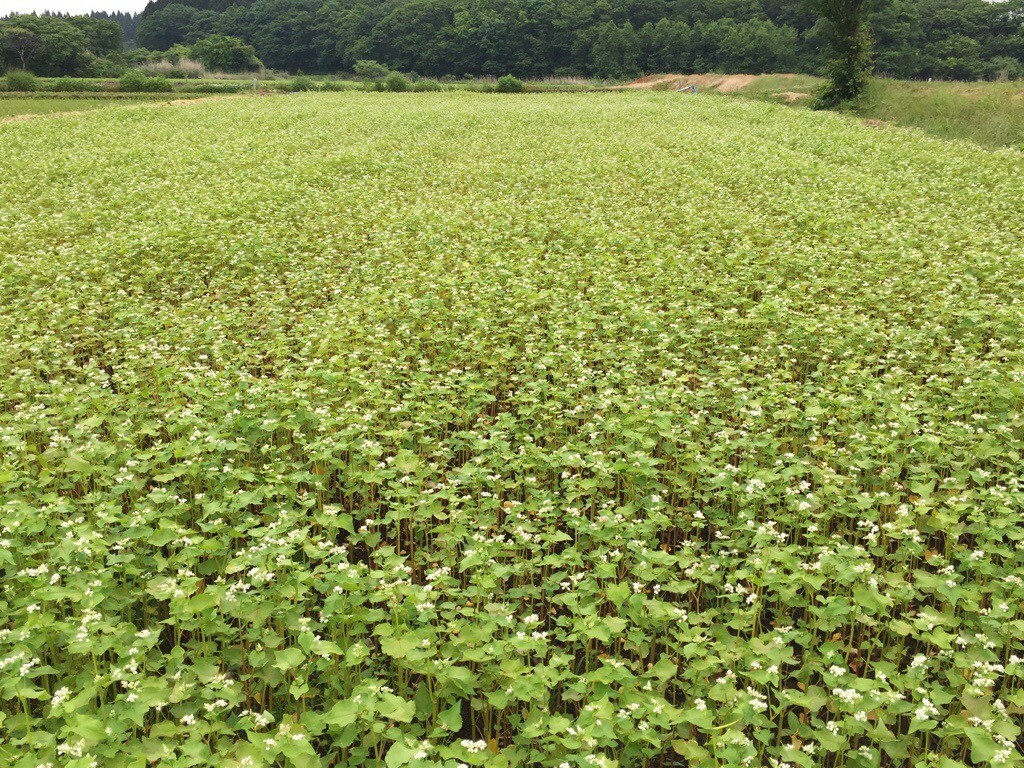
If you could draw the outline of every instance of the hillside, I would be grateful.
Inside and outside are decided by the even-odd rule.
[[[220,13],[236,6],[247,7],[252,5],[256,0],[150,0],[142,14],[144,18],[156,12],[161,11],[171,5],[177,5],[189,7],[199,10],[206,10]]]
[[[350,0],[187,0],[158,0],[147,8],[138,33],[139,45],[159,51],[215,33],[239,37],[255,47],[257,56],[270,68],[310,73],[351,71],[357,61],[373,59],[395,69],[433,77],[514,74],[521,77],[576,75],[625,80],[649,72],[820,73],[823,66],[823,24],[803,0],[729,0],[715,4],[696,0],[570,0],[388,0],[379,3]],[[873,13],[870,20],[876,49],[875,68],[879,74],[908,79],[977,79],[1024,75],[1024,19],[1019,0],[895,0]]]

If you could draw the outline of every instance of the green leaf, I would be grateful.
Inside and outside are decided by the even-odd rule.
[[[398,768],[406,765],[411,762],[417,750],[415,748],[407,746],[401,742],[395,742],[388,751],[385,757],[385,763],[388,768]]]
[[[665,681],[675,676],[678,668],[676,664],[666,657],[662,657],[648,672],[659,680]]]
[[[412,722],[416,710],[414,701],[407,701],[395,695],[386,693],[382,694],[380,702],[377,708],[377,712],[386,719],[406,723]]]
[[[607,586],[606,593],[608,600],[617,606],[621,606],[629,596],[630,592],[629,584],[622,582],[618,582]]]
[[[71,452],[64,460],[64,466],[65,470],[75,472],[88,473],[93,469],[93,465],[83,458]]]
[[[971,745],[970,756],[973,763],[980,764],[990,761],[999,749],[999,747],[990,734],[978,728],[968,728],[966,731]]]
[[[99,717],[82,714],[76,716],[70,726],[70,730],[78,736],[88,741],[99,742],[106,739],[105,725]]]
[[[294,647],[290,647],[285,649],[277,651],[275,657],[274,667],[280,670],[285,671],[298,667],[306,661],[306,656],[301,649]]]
[[[399,637],[383,637],[380,642],[382,651],[389,656],[396,658],[404,658],[408,652],[413,651],[418,645],[418,641],[410,634]]]
[[[360,709],[359,705],[352,700],[342,700],[335,704],[324,717],[324,723],[338,727],[345,727],[355,722],[358,717]]]
[[[692,764],[699,764],[710,757],[708,751],[698,744],[696,741],[688,739],[679,739],[671,741],[671,744],[675,752]]]
[[[461,730],[463,721],[462,714],[462,702],[458,702],[439,714],[439,718],[442,724],[447,731],[457,732]]]

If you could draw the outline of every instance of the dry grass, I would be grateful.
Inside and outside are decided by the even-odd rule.
[[[183,58],[176,63],[167,60],[163,60],[146,64],[138,68],[148,76],[159,76],[176,79],[201,79],[207,77],[207,70],[200,61]]]

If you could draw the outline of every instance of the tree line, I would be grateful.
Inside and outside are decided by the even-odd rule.
[[[123,39],[145,50],[162,51],[212,38],[224,49],[226,37],[243,41],[266,67],[305,73],[351,71],[358,60],[376,60],[390,68],[429,76],[514,74],[523,77],[574,75],[618,78],[659,71],[786,72],[827,73],[827,43],[836,34],[835,24],[803,0],[154,0],[141,15],[91,19],[117,25]],[[901,78],[974,79],[1024,75],[1024,0],[889,0],[868,14],[875,72]],[[34,59],[39,74],[80,74],[113,56],[108,46],[88,39],[88,22],[52,16],[47,23],[61,21],[85,35],[85,41],[67,29],[37,47],[51,57]],[[45,38],[41,18],[20,16],[0,23],[6,65],[17,66],[21,58],[2,31],[16,25]],[[72,56],[53,54],[70,46],[79,52]],[[54,37],[76,38],[57,45]]]

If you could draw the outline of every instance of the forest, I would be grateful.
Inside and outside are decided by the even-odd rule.
[[[391,68],[433,77],[513,73],[522,77],[579,75],[606,78],[623,78],[654,71],[785,72],[821,73],[826,24],[800,0],[154,0],[140,16],[98,14],[91,20],[80,17],[12,17],[0,23],[0,39],[8,68],[32,63],[44,74],[102,75],[119,61],[108,43],[97,45],[89,34],[99,20],[118,24],[127,47],[139,51],[165,51],[212,37],[234,37],[253,47],[258,61],[268,68],[305,73],[350,72],[358,60],[375,60]],[[888,0],[875,6],[870,18],[876,74],[900,78],[965,80],[1015,78],[1024,74],[1024,0],[991,3],[984,0]],[[26,58],[12,27],[46,39]]]

